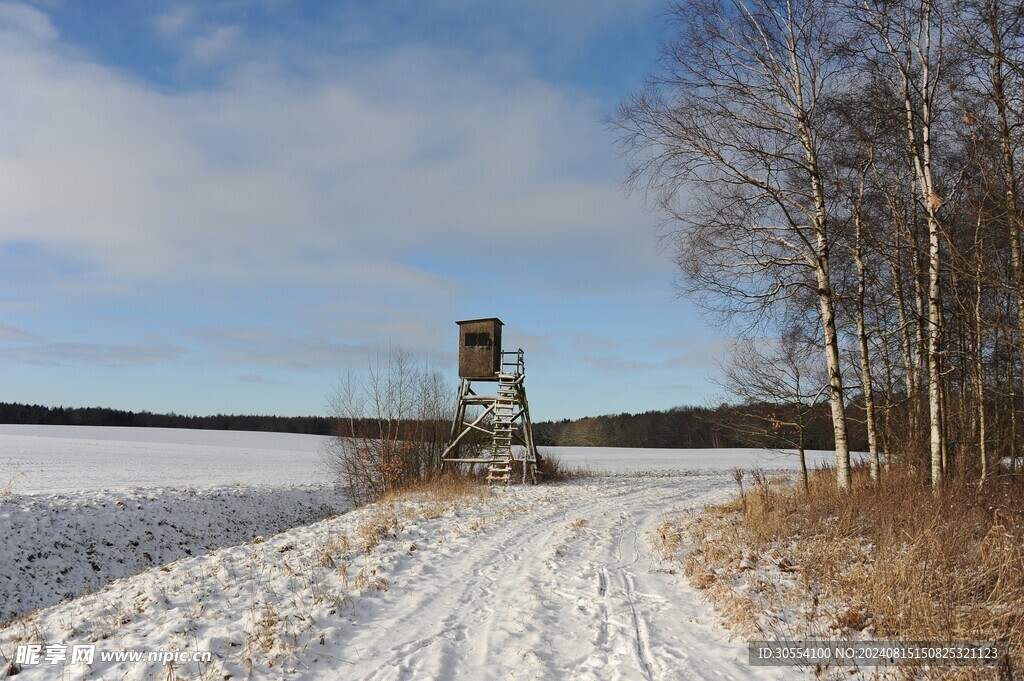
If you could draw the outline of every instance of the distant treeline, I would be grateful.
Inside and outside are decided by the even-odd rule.
[[[683,406],[664,411],[651,411],[634,414],[626,413],[551,422],[537,422],[534,427],[536,442],[543,446],[581,446],[681,448],[768,447],[793,448],[797,439],[790,408],[773,404],[756,404],[740,406],[725,405],[714,408]],[[820,405],[807,421],[804,431],[806,449],[832,449],[834,440],[827,405]],[[852,422],[851,445],[861,447],[865,438],[862,427]],[[855,416],[859,410],[854,403],[850,408]]]
[[[290,417],[255,415],[229,415],[197,416],[174,414],[156,414],[146,411],[137,412],[98,407],[75,408],[7,403],[0,403],[0,423],[13,424],[103,426],[201,429],[278,432],[323,435],[330,434],[332,424],[330,419],[323,417]]]
[[[146,411],[137,412],[99,407],[76,408],[18,404],[0,402],[0,424],[66,425],[83,426],[140,427],[276,432],[321,435],[339,435],[345,437],[376,437],[384,429],[390,428],[397,437],[416,438],[412,433],[422,431],[422,424],[411,420],[398,424],[381,423],[369,418],[340,419],[317,416],[288,417],[261,415],[227,415],[197,416],[175,414],[157,414]],[[431,425],[442,428],[446,437],[450,426],[450,421]]]
[[[786,406],[759,404],[740,407],[724,405],[714,408],[684,406],[662,411],[650,411],[636,414],[626,413],[535,423],[534,428],[536,443],[542,446],[586,446],[668,448],[794,447],[794,431]],[[381,426],[371,419],[340,420],[319,416],[287,417],[259,415],[224,415],[200,416],[129,411],[98,407],[70,408],[0,402],[0,424],[19,424],[143,427],[254,431],[373,437]],[[833,447],[832,433],[826,405],[819,405],[818,412],[811,415],[805,428],[805,446],[809,449],[829,449]],[[850,444],[863,448],[864,432],[854,419]],[[858,406],[855,402],[849,407],[855,416]]]

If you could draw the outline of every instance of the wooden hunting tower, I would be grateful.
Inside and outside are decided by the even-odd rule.
[[[524,383],[525,375],[524,351],[502,352],[502,322],[497,317],[459,321],[459,370],[460,382],[449,444],[442,456],[442,463],[487,464],[489,483],[509,483],[514,466],[522,465],[522,482],[536,482],[537,466],[540,459],[534,440]],[[462,448],[468,448],[472,438],[465,437],[473,432],[487,434],[490,440],[486,444],[476,443],[474,452],[463,454]],[[472,387],[474,381],[496,383],[496,395],[477,394]]]
[[[460,339],[459,344],[459,377],[465,379],[496,381],[501,369],[502,354],[501,345],[501,335],[503,323],[498,317],[458,321]]]

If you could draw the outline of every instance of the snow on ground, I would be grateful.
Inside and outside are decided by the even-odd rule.
[[[0,497],[0,620],[99,588],[111,581],[190,555],[205,553],[213,549],[245,542],[260,534],[269,535],[347,510],[348,505],[342,495],[327,486],[307,486],[287,488],[217,487],[188,490],[155,488],[135,491],[94,491]]]
[[[294,529],[345,506],[324,482],[319,460],[323,437],[288,434],[90,427],[0,426],[0,616],[86,591],[96,592],[47,607],[0,630],[0,676],[18,644],[98,646],[93,665],[23,665],[17,678],[170,679],[161,665],[102,660],[102,653],[172,649],[211,651],[213,663],[177,666],[176,678],[419,679],[578,679],[783,678],[785,670],[747,667],[745,644],[729,642],[714,613],[672,565],[662,564],[647,544],[647,533],[665,517],[724,498],[733,488],[733,468],[795,469],[796,457],[753,450],[669,450],[551,449],[565,465],[625,473],[561,485],[494,489],[484,500],[455,507],[431,501],[373,506]]]
[[[9,483],[15,492],[24,493],[98,489],[127,489],[139,487],[186,487],[239,484],[279,486],[323,482],[325,475],[320,466],[320,448],[325,438],[312,435],[234,431],[67,426],[0,425],[0,490]]]
[[[245,542],[260,534],[268,535],[347,510],[348,504],[326,481],[319,462],[320,436],[251,432],[99,427],[0,425],[0,490],[9,486],[11,494],[0,495],[0,620],[98,588],[111,581],[186,556]]]
[[[70,664],[23,666],[17,679],[165,679],[169,671],[159,664],[102,661],[102,652],[171,649],[211,651],[212,664],[178,664],[177,679],[269,678],[398,680],[403,679],[705,679],[794,678],[793,668],[749,668],[745,643],[731,641],[699,594],[690,588],[676,565],[659,561],[648,545],[648,535],[665,517],[726,497],[733,484],[728,473],[686,475],[611,476],[558,485],[494,489],[481,501],[457,505],[428,501],[372,506],[280,534],[272,538],[178,561],[114,583],[99,592],[45,610],[0,631],[0,653],[9,657],[17,643],[97,644],[92,669]]]
[[[576,447],[541,447],[541,453],[555,456],[569,466],[605,473],[671,471],[676,470],[731,471],[737,468],[748,470],[756,468],[767,470],[798,470],[800,460],[792,450],[730,449],[683,449]],[[806,452],[807,467],[816,467],[824,464],[835,465],[835,452],[811,450]]]
[[[0,425],[0,490],[10,482],[13,490],[21,494],[89,489],[128,489],[142,487],[190,487],[206,485],[291,485],[324,482],[325,474],[319,456],[326,437],[310,435],[235,431],[68,426]],[[568,447],[542,447],[540,452],[557,456],[567,467],[581,467],[600,472],[692,470],[729,471],[736,468],[794,469],[799,465],[795,454],[769,450],[745,449],[635,449]],[[834,463],[833,452],[808,452],[808,464]]]

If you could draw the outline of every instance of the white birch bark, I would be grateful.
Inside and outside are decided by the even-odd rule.
[[[943,424],[941,366],[940,359],[942,331],[941,306],[941,228],[939,216],[942,200],[936,192],[932,166],[932,128],[934,113],[935,84],[939,75],[942,45],[933,45],[934,4],[932,0],[891,4],[866,0],[864,6],[878,35],[884,42],[896,71],[901,88],[910,159],[914,168],[918,195],[924,209],[928,234],[927,283],[927,315],[925,329],[929,416],[929,448],[932,485],[937,488],[943,482],[945,445]],[[892,15],[902,9],[901,17]],[[916,74],[916,87],[912,93]]]

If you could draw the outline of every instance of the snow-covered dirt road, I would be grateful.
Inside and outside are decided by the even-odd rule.
[[[663,562],[649,544],[650,533],[665,517],[726,498],[734,484],[727,474],[611,475],[558,485],[493,489],[483,498],[452,502],[423,499],[368,507],[255,542],[180,561],[113,583],[97,593],[45,609],[0,631],[0,652],[10,660],[18,644],[97,645],[94,663],[22,664],[17,679],[197,679],[254,678],[386,680],[633,679],[637,680],[794,678],[793,668],[749,668],[745,642],[731,641],[708,604],[689,586],[677,562]],[[161,664],[99,659],[102,652],[168,650],[210,651],[213,662],[180,664],[171,671]]]
[[[651,532],[666,516],[722,498],[728,486],[723,476],[602,478],[562,487],[494,492],[522,497],[523,507],[489,520],[487,529],[442,545],[393,571],[392,591],[379,601],[373,613],[356,626],[335,669],[343,678],[377,680],[456,679],[714,679],[782,678],[781,670],[751,669],[746,663],[746,645],[730,641],[701,597],[689,588],[677,565],[659,561],[648,542]]]

